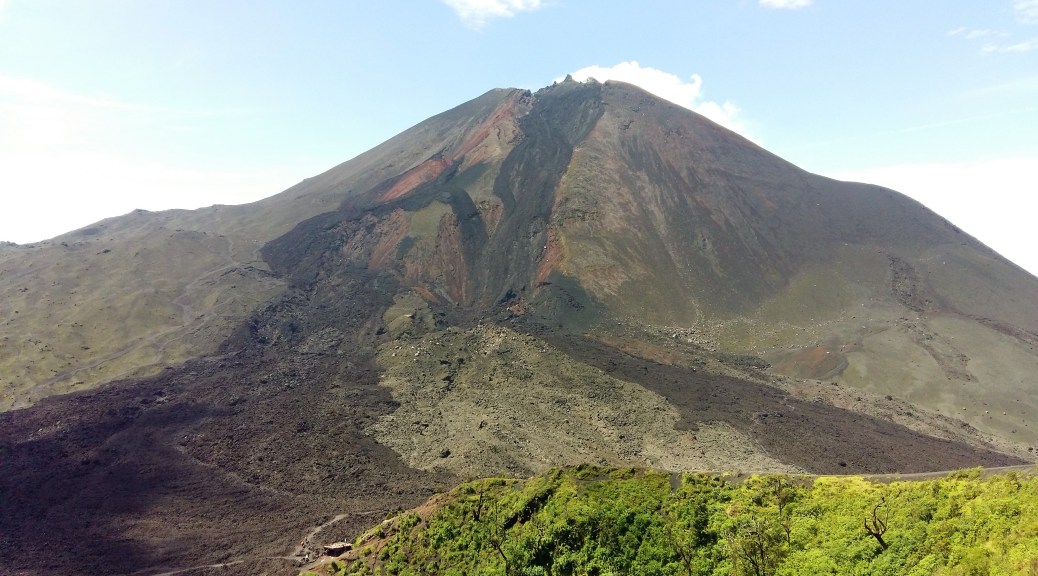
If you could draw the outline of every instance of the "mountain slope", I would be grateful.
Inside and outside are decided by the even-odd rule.
[[[0,540],[0,570],[133,574],[264,557],[260,564],[234,564],[243,573],[279,573],[308,551],[297,540],[312,530],[349,535],[395,507],[416,505],[437,487],[477,473],[523,474],[586,461],[614,465],[825,472],[908,472],[1016,464],[1028,460],[1034,381],[1037,282],[918,204],[894,192],[812,176],[704,119],[625,84],[564,82],[538,91],[496,90],[423,123],[365,154],[267,201],[242,207],[121,217],[38,248],[9,248],[4,293],[27,299],[43,287],[18,292],[17,281],[73,286],[75,274],[36,272],[66,259],[64,241],[107,273],[66,304],[39,306],[29,319],[8,317],[9,329],[38,330],[62,346],[82,328],[46,332],[87,302],[99,334],[128,323],[91,361],[124,373],[163,370],[72,394],[49,396],[28,408],[0,414],[0,517],[12,536]],[[135,242],[154,243],[145,265],[104,261]],[[971,396],[1013,407],[1003,415],[947,409]],[[146,359],[113,355],[142,341]],[[31,358],[4,352],[7,364]],[[970,416],[976,428],[949,416]],[[112,298],[106,309],[90,298]]]
[[[265,200],[241,206],[216,206],[193,211],[173,210],[156,213],[139,210],[34,245],[0,245],[0,298],[5,304],[0,314],[0,410],[28,406],[49,395],[90,388],[114,379],[158,373],[160,369],[215,350],[232,329],[257,307],[285,289],[281,280],[271,276],[258,251],[265,244],[310,217],[336,209],[347,195],[392,177],[420,169],[429,154],[473,137],[472,132],[487,128],[487,119],[502,103],[516,100],[519,90],[497,90],[426,121],[358,157]]]
[[[697,330],[697,338],[730,352],[768,357],[779,373],[802,377],[825,378],[882,394],[892,394],[961,418],[984,430],[1035,442],[1037,432],[1026,416],[1038,413],[1035,402],[1038,332],[1038,287],[1033,277],[915,202],[895,192],[870,186],[840,183],[806,173],[703,119],[631,87],[608,84],[601,88],[607,111],[580,147],[556,195],[552,245],[561,253],[557,270],[574,277],[616,315]]]
[[[710,349],[767,358],[776,374],[827,379],[884,395],[898,396],[1015,441],[1034,442],[1038,434],[1026,417],[1038,411],[1033,390],[1038,388],[1038,281],[919,204],[895,192],[871,186],[842,183],[808,174],[704,119],[628,85],[565,82],[539,94],[536,112],[522,117],[521,135],[513,151],[492,161],[435,157],[451,167],[427,182],[392,181],[354,198],[339,212],[304,225],[267,247],[268,258],[298,259],[301,240],[343,244],[343,254],[352,262],[387,271],[431,300],[474,313],[508,299],[567,329],[584,329],[607,318],[622,324],[662,326]],[[364,232],[335,229],[335,222],[365,212]],[[624,330],[606,330],[622,339]]]

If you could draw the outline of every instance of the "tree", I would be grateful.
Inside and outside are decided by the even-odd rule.
[[[887,531],[887,523],[888,515],[884,514],[884,518],[880,518],[878,512],[879,508],[885,503],[885,499],[881,499],[873,508],[871,514],[871,519],[866,518],[864,522],[864,526],[867,533],[875,538],[881,546],[881,550],[886,550],[888,545],[883,538],[883,534]]]
[[[783,534],[774,518],[768,516],[755,510],[738,522],[730,526],[726,534],[726,538],[732,557],[733,563],[740,572],[754,576],[769,576],[774,574],[785,553]]]
[[[712,573],[713,568],[711,553],[717,542],[717,534],[710,527],[710,503],[720,498],[718,487],[708,479],[700,477],[690,477],[667,509],[664,531],[667,542],[678,557],[687,576]]]
[[[792,504],[800,497],[797,487],[788,476],[770,475],[765,478],[763,486],[774,500],[778,511],[778,522],[784,533],[787,546],[792,545],[793,514]]]
[[[486,521],[479,523],[483,528],[483,533],[486,540],[501,558],[504,564],[505,576],[511,576],[513,572],[513,567],[510,556],[505,550],[509,534],[509,527],[508,516],[501,502],[501,497],[493,499],[484,510],[485,514],[481,515]]]

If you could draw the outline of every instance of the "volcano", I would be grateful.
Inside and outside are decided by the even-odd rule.
[[[418,125],[364,154],[269,199],[251,205],[156,213],[137,211],[37,245],[0,248],[0,292],[11,307],[0,335],[6,412],[0,414],[0,570],[5,573],[138,574],[191,569],[285,574],[322,540],[349,538],[390,511],[413,505],[459,479],[495,474],[523,475],[582,462],[682,470],[781,471],[815,473],[908,473],[1031,462],[1038,435],[1038,281],[927,208],[889,189],[815,177],[698,115],[627,84],[567,81],[540,90],[496,89]]]

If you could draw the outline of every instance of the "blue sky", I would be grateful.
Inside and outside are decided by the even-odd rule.
[[[495,87],[538,88],[566,75],[625,78],[705,114],[813,173],[880,183],[912,195],[1034,273],[1038,273],[1038,234],[1029,222],[1038,186],[1038,0],[872,0],[725,0],[620,2],[575,0],[334,0],[293,3],[255,0],[0,0],[0,239],[31,243],[135,208],[158,209],[244,202],[268,196],[368,149],[409,126]]]

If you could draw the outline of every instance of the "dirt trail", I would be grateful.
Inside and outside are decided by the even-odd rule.
[[[170,571],[153,574],[147,574],[147,576],[172,576],[182,574],[184,574],[198,570],[220,569],[242,564],[246,561],[242,560],[230,561],[230,562],[214,564],[196,566],[185,568],[181,568]],[[143,572],[140,576],[145,576]]]
[[[126,576],[171,576],[189,573],[195,571],[214,569],[220,569],[243,564],[250,561],[259,560],[283,560],[296,565],[302,565],[313,560],[308,554],[307,549],[318,548],[324,543],[320,542],[315,543],[314,539],[322,532],[328,528],[352,516],[367,516],[379,514],[376,512],[361,512],[359,513],[341,513],[320,524],[313,527],[301,538],[300,543],[290,554],[281,556],[267,556],[243,558],[215,564],[209,564],[178,568],[158,573],[152,573],[144,571],[134,573]]]
[[[866,479],[879,482],[912,481],[927,480],[938,478],[950,475],[960,470],[946,470],[944,471],[898,474],[898,473],[887,474],[865,475]],[[1033,464],[983,468],[980,474],[985,477],[998,474],[1014,472],[1038,474],[1038,463]]]
[[[217,267],[207,271],[192,280],[182,288],[180,292],[173,302],[181,309],[181,323],[184,328],[192,323],[191,312],[191,307],[185,300],[190,294],[196,290],[198,284],[214,276],[243,265],[245,264],[237,261],[233,259],[234,249],[234,244],[232,239],[228,237],[224,237],[227,242],[226,253],[222,254],[226,263],[222,266]]]
[[[175,568],[157,573],[146,570],[133,573],[125,576],[171,576],[187,574],[191,572],[227,568],[240,565],[257,560],[283,560],[296,565],[302,565],[311,560],[306,553],[308,548],[320,547],[321,543],[313,543],[314,538],[327,528],[352,516],[373,515],[377,512],[363,512],[359,513],[342,513],[335,516],[325,522],[315,526],[304,535],[299,544],[290,554],[281,556],[266,556],[242,558],[220,563],[199,565]]]
[[[51,387],[58,383],[66,381],[83,372],[95,369],[105,364],[146,347],[155,347],[155,362],[135,367],[132,372],[161,364],[167,346],[180,338],[166,338],[178,333],[182,336],[190,332],[195,332],[211,321],[215,316],[213,312],[228,304],[224,303],[206,310],[207,314],[196,314],[188,302],[189,298],[202,282],[247,264],[234,259],[234,241],[229,237],[223,237],[228,242],[225,251],[222,255],[226,264],[208,270],[193,279],[182,288],[173,302],[180,310],[180,323],[142,339],[127,347],[107,354],[90,363],[56,375],[42,383],[42,387]],[[129,372],[110,376],[111,381],[127,376]]]
[[[345,519],[352,514],[344,513],[335,516],[326,522],[316,526],[312,529],[301,539],[300,543],[288,558],[297,560],[301,560],[308,546],[317,535],[328,527]]]

